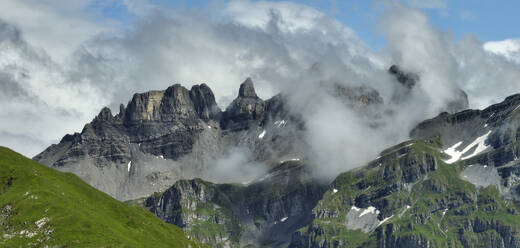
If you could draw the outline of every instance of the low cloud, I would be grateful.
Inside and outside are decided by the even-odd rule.
[[[469,36],[455,41],[453,35],[434,26],[421,10],[396,2],[387,3],[380,27],[387,40],[387,46],[379,52],[371,51],[351,28],[322,13],[305,5],[283,2],[232,1],[225,4],[215,4],[211,13],[200,10],[160,10],[149,4],[132,27],[121,33],[99,35],[81,42],[64,63],[28,42],[19,28],[4,21],[0,26],[0,49],[0,84],[12,99],[2,98],[0,132],[9,133],[9,139],[1,139],[1,145],[12,146],[29,156],[60,138],[63,134],[78,131],[106,104],[115,110],[120,103],[127,103],[133,93],[165,88],[177,82],[187,87],[206,82],[215,92],[220,107],[224,108],[235,97],[239,84],[247,77],[252,77],[260,97],[266,99],[281,91],[287,94],[292,111],[303,116],[307,127],[304,139],[309,143],[311,162],[328,176],[362,165],[376,156],[379,151],[407,138],[411,128],[422,120],[433,117],[446,108],[446,102],[457,99],[459,87],[468,93],[471,107],[482,108],[520,90],[516,79],[520,78],[520,70],[514,60],[485,46],[474,37]],[[368,114],[347,108],[338,98],[330,93],[337,84],[346,87],[365,86],[377,90],[385,103]],[[391,64],[399,64],[403,70],[417,74],[421,79],[405,101],[392,104],[391,97],[399,88],[398,83],[387,71]],[[223,180],[228,182],[227,171],[236,171],[237,166],[249,160],[243,151],[230,152],[220,159],[217,174],[221,172]],[[32,137],[34,146],[24,149],[27,139],[23,137]],[[135,4],[148,4],[138,0]]]

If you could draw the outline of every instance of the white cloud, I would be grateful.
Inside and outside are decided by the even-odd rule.
[[[111,30],[110,21],[101,19],[99,16],[91,16],[85,13],[85,9],[93,0],[79,0],[75,1],[59,0],[46,0],[42,1],[34,0],[2,0],[0,11],[0,17],[4,20],[19,27],[24,33],[25,37],[29,43],[42,48],[51,56],[57,59],[62,60],[78,47],[83,42],[102,32],[107,32]],[[99,22],[93,21],[97,18]]]
[[[380,53],[372,52],[350,28],[322,13],[305,5],[283,2],[232,1],[209,12],[195,10],[172,11],[149,7],[148,2],[127,2],[128,9],[145,9],[130,29],[114,34],[95,36],[101,29],[87,18],[72,18],[52,10],[44,11],[42,23],[70,22],[90,23],[82,36],[74,37],[76,30],[65,33],[42,34],[31,30],[30,26],[19,26],[22,31],[28,30],[27,38],[12,25],[0,25],[0,82],[11,99],[4,98],[0,105],[0,141],[2,145],[13,146],[28,155],[34,155],[37,147],[23,148],[30,136],[41,149],[68,133],[80,130],[103,106],[108,105],[114,109],[121,103],[126,103],[133,93],[165,88],[175,83],[180,83],[188,87],[196,83],[207,83],[214,91],[222,108],[237,95],[238,85],[247,77],[252,77],[260,96],[265,99],[281,90],[289,93],[291,108],[304,115],[308,130],[304,137],[310,142],[315,164],[326,166],[331,174],[361,165],[384,148],[406,138],[411,127],[419,121],[436,115],[447,101],[454,99],[456,90],[460,87],[468,92],[474,107],[483,107],[519,90],[515,80],[520,78],[518,66],[497,55],[485,51],[478,40],[467,37],[461,41],[455,41],[450,34],[437,29],[421,11],[398,4],[390,4],[387,14],[381,22],[389,45]],[[408,101],[400,104],[388,104],[379,108],[378,130],[368,125],[374,120],[347,109],[337,98],[331,97],[330,91],[334,83],[346,86],[369,86],[378,90],[387,102],[396,88],[396,83],[386,70],[393,63],[398,63],[406,70],[420,74],[421,80]],[[74,41],[71,47],[61,50],[59,40],[70,35]],[[20,12],[37,11],[10,0],[6,6],[19,6]],[[67,63],[54,59],[62,53],[71,55]],[[11,18],[9,22],[21,22],[21,17]],[[80,11],[81,5],[71,4],[71,8]],[[234,161],[243,159],[230,156]],[[34,44],[44,47],[39,50]]]
[[[484,49],[492,53],[503,56],[509,60],[513,61],[520,64],[520,39],[505,39],[507,40],[499,41],[491,41],[484,43]]]

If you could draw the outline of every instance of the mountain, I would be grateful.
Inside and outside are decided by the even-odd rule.
[[[304,160],[283,161],[265,176],[247,185],[235,184],[215,184],[198,179],[180,181],[165,191],[134,203],[145,207],[165,221],[176,225],[213,247],[520,247],[520,218],[518,214],[519,177],[520,105],[520,95],[513,95],[503,102],[482,110],[468,110],[452,114],[445,113],[419,124],[411,133],[412,139],[382,151],[379,157],[364,166],[341,174],[330,184],[320,182],[311,177]]]
[[[300,228],[310,223],[312,219],[312,209],[319,200],[326,189],[326,185],[313,179],[311,172],[301,160],[290,160],[282,162],[263,177],[247,185],[233,184],[216,184],[197,179],[179,181],[163,193],[157,194],[138,202],[143,206],[167,222],[181,227],[191,235],[213,247],[242,247],[247,246],[256,247],[263,246],[282,247],[290,241],[291,234]]]
[[[318,166],[314,165],[305,135],[305,111],[294,112],[287,94],[283,92],[267,100],[257,97],[252,80],[248,78],[240,86],[237,96],[224,111],[218,107],[211,89],[206,84],[196,85],[189,89],[177,84],[163,90],[135,94],[126,106],[122,104],[116,116],[106,107],[80,133],[70,134],[38,155],[34,159],[53,168],[75,174],[96,188],[128,204],[143,207],[166,222],[182,228],[189,235],[213,247],[446,247],[473,247],[482,242],[505,244],[497,247],[515,247],[517,227],[515,221],[516,167],[512,165],[519,154],[516,146],[518,121],[515,95],[485,110],[458,111],[468,107],[467,95],[461,90],[458,99],[445,104],[445,113],[419,124],[410,134],[411,140],[385,150],[372,162],[327,181],[315,176]],[[392,115],[385,105],[406,103],[411,94],[422,94],[414,89],[421,83],[419,77],[393,66],[388,72],[395,77],[396,91],[386,103],[377,90],[366,86],[347,86],[340,83],[322,84],[330,96],[339,99],[342,105],[366,116],[370,128],[379,128],[383,115]],[[253,177],[242,170],[254,170]],[[377,107],[384,112],[371,113]],[[499,164],[505,167],[492,170]]]
[[[51,146],[33,158],[37,161],[61,171],[74,173],[98,189],[120,200],[129,200],[143,197],[166,190],[178,180],[200,178],[211,181],[220,181],[215,176],[215,165],[219,159],[224,159],[240,149],[252,152],[250,161],[242,161],[255,170],[268,170],[280,161],[291,158],[304,158],[307,144],[302,140],[304,125],[300,115],[290,111],[285,94],[280,94],[264,101],[257,96],[252,80],[248,78],[241,85],[236,99],[223,111],[217,106],[212,90],[204,84],[194,86],[189,90],[178,84],[172,86],[163,91],[152,91],[135,94],[126,106],[121,105],[119,113],[114,116],[109,108],[103,108],[91,123],[85,125],[81,132],[64,136],[59,143]],[[374,104],[381,104],[382,100],[377,91],[366,87],[349,87],[336,85],[336,95],[347,105],[362,109]],[[258,164],[267,165],[268,169],[260,168]],[[255,177],[243,179],[250,182]]]
[[[73,174],[60,172],[42,165],[6,148],[0,147],[0,247],[204,247],[195,241],[189,239],[180,228],[164,223],[156,217],[140,208],[132,207],[120,202],[88,185]]]
[[[520,223],[518,199],[520,195],[518,177],[520,146],[520,95],[513,95],[501,103],[493,105],[483,110],[468,110],[453,114],[443,113],[437,117],[420,123],[410,134],[414,139],[383,151],[380,156],[366,166],[344,173],[337,177],[313,210],[314,219],[311,224],[299,230],[292,237],[290,247],[520,247]]]

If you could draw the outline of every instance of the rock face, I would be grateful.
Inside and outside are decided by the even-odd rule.
[[[254,152],[253,159],[260,163],[270,164],[286,157],[303,157],[297,152],[303,142],[296,142],[302,127],[299,119],[288,112],[285,98],[280,94],[265,102],[256,95],[252,81],[248,78],[240,87],[237,97],[223,113],[217,105],[211,89],[205,84],[195,85],[189,90],[178,84],[172,86],[162,91],[152,91],[135,94],[126,106],[121,105],[119,113],[114,116],[108,108],[103,108],[93,121],[85,126],[82,132],[64,136],[59,144],[53,145],[35,157],[37,161],[63,171],[73,172],[95,187],[121,200],[128,200],[148,196],[153,193],[163,191],[180,179],[200,177],[212,180],[211,168],[217,159],[224,157],[237,147]]]
[[[64,171],[68,171],[77,174],[96,188],[106,192],[119,199],[131,199],[150,194],[156,190],[172,185],[178,178],[181,168],[180,164],[169,164],[164,160],[169,159],[176,160],[192,152],[198,141],[208,135],[205,131],[209,125],[217,125],[220,112],[212,92],[206,84],[196,85],[189,90],[177,84],[162,91],[152,91],[134,95],[132,99],[127,106],[121,106],[119,115],[113,116],[109,108],[104,108],[94,120],[85,126],[82,132],[71,135],[66,135],[59,144],[50,147],[33,159]],[[146,167],[147,163],[153,163],[153,167]]]
[[[238,97],[233,101],[223,114],[224,116],[221,123],[223,128],[235,130],[240,130],[249,128],[249,126],[254,126],[264,119],[266,111],[266,105],[264,101],[257,96],[252,82],[250,78],[249,78],[241,84]]]
[[[181,227],[199,240],[214,247],[243,247],[248,245],[256,247],[266,243],[273,247],[283,247],[287,245],[293,232],[309,223],[312,219],[312,209],[325,190],[325,186],[320,183],[311,180],[310,171],[306,170],[304,164],[299,161],[287,161],[274,168],[265,176],[248,185],[214,184],[197,179],[193,180],[181,180],[163,193],[152,196],[143,201],[143,205],[163,220]]]
[[[443,113],[437,117],[419,124],[410,134],[414,139],[383,151],[379,157],[364,167],[344,173],[337,177],[313,210],[314,216],[312,223],[294,233],[289,247],[520,247],[520,219],[516,203],[519,197],[518,165],[519,167],[518,150],[520,115],[520,95],[513,95],[503,102],[482,110],[469,110],[453,114]]]

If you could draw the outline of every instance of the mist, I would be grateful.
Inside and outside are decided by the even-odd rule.
[[[484,49],[484,44],[471,34],[458,40],[447,30],[441,30],[433,25],[423,11],[396,1],[385,2],[379,28],[387,43],[381,50],[375,51],[367,46],[351,28],[329,16],[306,5],[284,2],[229,1],[229,3],[213,4],[211,13],[204,10],[165,10],[149,6],[129,28],[117,33],[100,33],[82,42],[64,59],[53,57],[43,48],[27,42],[22,31],[15,25],[2,21],[0,27],[0,83],[3,96],[1,101],[0,145],[8,146],[31,157],[51,144],[57,142],[64,134],[81,130],[82,126],[91,120],[104,105],[116,110],[120,103],[127,103],[133,93],[166,88],[176,82],[188,87],[194,84],[207,83],[214,92],[220,107],[224,108],[234,99],[240,83],[249,76],[253,79],[259,96],[265,100],[281,91],[288,96],[290,111],[303,116],[305,131],[302,138],[308,145],[308,150],[303,151],[309,164],[315,167],[318,176],[328,178],[341,172],[364,165],[384,149],[408,138],[409,131],[422,120],[434,117],[446,109],[446,103],[457,98],[457,89],[467,92],[471,108],[482,108],[520,91],[520,67],[516,60],[499,52]],[[253,178],[265,172],[264,169],[243,169],[251,160],[252,151],[236,148],[216,159],[211,172],[214,181],[230,182]],[[366,86],[377,91],[385,103],[371,109],[369,113],[347,107],[332,92],[336,84],[347,87]],[[401,90],[400,86],[387,70],[393,64],[399,65],[403,71],[417,74],[420,80],[403,101],[391,102],[392,95]]]

